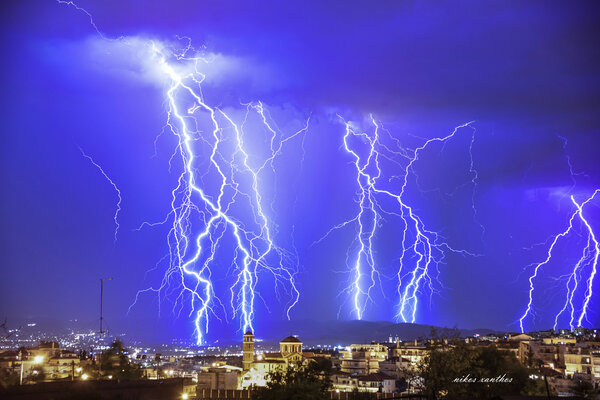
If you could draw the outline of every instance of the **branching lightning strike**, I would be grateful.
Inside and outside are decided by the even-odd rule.
[[[575,211],[570,215],[568,227],[562,232],[552,237],[545,259],[541,262],[533,265],[533,272],[529,278],[529,285],[528,302],[525,310],[519,321],[521,332],[525,332],[525,321],[534,311],[533,305],[535,286],[534,282],[540,273],[543,267],[550,263],[556,246],[559,241],[568,237],[576,228],[575,224],[577,220],[585,232],[586,238],[586,243],[579,258],[568,276],[566,287],[567,292],[564,306],[556,315],[554,321],[554,329],[557,329],[561,315],[570,309],[570,315],[569,326],[571,330],[581,326],[588,313],[590,303],[593,293],[593,283],[597,270],[600,253],[600,246],[596,235],[589,221],[584,214],[584,207],[593,200],[600,191],[598,188],[582,203],[577,202],[574,195],[570,196],[571,201],[575,207]],[[580,306],[576,306],[574,297],[581,288],[581,277],[586,268],[590,270],[587,281],[583,286],[585,290]]]
[[[376,266],[375,253],[373,247],[377,228],[383,219],[384,214],[399,217],[403,224],[403,231],[399,246],[401,250],[398,269],[396,273],[398,284],[398,306],[397,319],[406,322],[416,322],[419,296],[425,284],[432,294],[436,289],[432,283],[439,273],[439,266],[444,262],[447,252],[453,252],[471,256],[478,255],[467,251],[455,249],[448,244],[440,233],[428,229],[421,218],[407,201],[406,196],[409,176],[414,174],[414,166],[422,152],[433,142],[445,143],[451,139],[463,128],[472,128],[472,136],[469,149],[471,181],[475,190],[477,175],[473,162],[472,150],[475,137],[475,131],[470,122],[458,126],[447,136],[428,140],[421,146],[413,150],[403,148],[396,139],[389,135],[397,148],[390,148],[381,139],[381,126],[371,115],[370,122],[373,128],[371,133],[359,131],[352,123],[342,120],[345,126],[345,134],[343,140],[344,150],[352,156],[358,190],[358,212],[353,218],[335,226],[316,242],[321,241],[334,231],[357,223],[357,232],[354,242],[357,248],[348,250],[349,269],[352,275],[351,284],[346,288],[346,292],[352,294],[353,313],[358,320],[363,318],[367,304],[372,300],[371,292],[380,282],[382,274]],[[398,177],[402,183],[397,193],[378,184],[383,174],[379,158],[385,158],[402,166],[402,175]],[[393,211],[385,210],[381,203],[382,198],[394,201],[399,209]],[[360,146],[366,146],[366,150],[360,151]],[[476,216],[475,205],[473,200],[474,217]]]
[[[267,121],[262,103],[247,105],[245,121],[252,110],[258,113],[271,136],[271,155],[258,167],[251,166],[248,153],[244,145],[244,124],[238,124],[223,110],[208,105],[203,99],[201,87],[205,77],[199,70],[197,63],[207,61],[202,58],[188,55],[192,48],[188,47],[178,54],[173,54],[176,60],[195,63],[193,71],[183,76],[170,64],[164,50],[153,44],[153,50],[158,64],[169,79],[167,95],[169,107],[167,123],[168,128],[178,139],[178,147],[183,167],[177,186],[172,193],[171,211],[173,222],[168,239],[170,246],[171,265],[158,291],[164,290],[173,274],[179,277],[183,292],[189,293],[199,343],[202,343],[202,333],[208,330],[209,313],[215,313],[212,306],[220,303],[211,283],[211,267],[226,231],[229,230],[236,244],[231,260],[236,281],[230,287],[231,298],[230,303],[234,317],[239,314],[243,331],[253,330],[254,308],[257,293],[257,284],[261,272],[270,272],[275,279],[276,285],[283,284],[291,299],[286,312],[289,319],[291,310],[298,301],[299,293],[295,283],[295,267],[290,253],[278,247],[273,240],[272,225],[265,212],[260,189],[260,177],[266,165],[273,165],[273,161],[280,153],[285,142],[307,132],[308,124],[297,132],[280,141],[279,146],[274,148],[276,132]],[[210,152],[210,166],[201,177],[197,171],[194,143],[199,140],[209,146]],[[234,215],[233,208],[241,201],[246,201],[253,213],[252,228]],[[203,177],[213,170],[218,180],[218,195],[211,197],[201,183]],[[207,138],[195,128],[200,124],[196,117],[201,112],[208,113],[211,125],[211,135]],[[204,220],[203,230],[192,239],[190,218],[195,213],[200,214]],[[228,150],[224,132],[227,128],[232,130],[233,148]],[[249,192],[244,192],[241,181],[246,175],[250,182]],[[192,103],[186,108],[179,105],[186,96]],[[186,276],[192,276],[195,282],[192,286],[186,283]]]
[[[81,147],[78,147],[83,157],[87,159],[97,168],[113,187],[117,195],[118,200],[117,200],[115,212],[113,218],[115,223],[114,240],[116,244],[118,233],[120,226],[118,219],[118,215],[121,210],[121,205],[122,201],[121,192],[120,190],[114,182],[106,173],[102,167],[97,163],[95,162],[93,158],[85,153]]]
[[[579,204],[572,193],[576,187],[577,183],[576,177],[586,174],[575,171],[571,158],[567,150],[568,142],[566,137],[557,135],[561,142],[571,182],[570,186],[560,200],[570,195],[571,202],[575,207],[569,218],[569,222],[564,231],[550,238],[551,243],[547,251],[545,259],[541,263],[531,264],[533,271],[529,278],[528,301],[524,312],[519,320],[519,326],[523,333],[525,329],[525,321],[528,316],[535,314],[533,299],[535,288],[534,282],[544,267],[552,261],[556,245],[561,241],[569,240],[573,233],[579,235],[578,228],[584,230],[585,244],[581,250],[581,254],[570,271],[558,279],[566,279],[565,287],[566,293],[565,302],[554,318],[553,330],[559,329],[562,315],[566,313],[569,317],[568,325],[571,330],[581,326],[589,310],[589,305],[593,292],[593,282],[596,274],[600,250],[597,239],[592,227],[584,214],[584,206],[594,199],[600,189],[595,190],[585,201]],[[582,285],[582,276],[586,273],[586,269],[589,270],[587,284]],[[582,286],[586,288],[582,295]],[[578,297],[580,298],[578,306]]]
[[[293,254],[274,244],[273,224],[265,212],[261,190],[261,181],[267,164],[275,174],[274,160],[281,154],[284,145],[295,137],[305,135],[308,129],[309,118],[303,128],[284,138],[273,128],[263,103],[252,103],[247,105],[243,124],[238,124],[226,111],[205,102],[201,87],[206,78],[199,66],[211,61],[195,52],[189,39],[183,49],[175,50],[156,41],[147,41],[151,59],[144,61],[158,68],[167,82],[166,98],[168,107],[166,129],[177,138],[176,156],[180,161],[181,172],[171,193],[171,210],[163,222],[141,224],[153,226],[172,222],[167,236],[169,266],[159,286],[139,291],[132,307],[143,292],[156,292],[160,298],[166,297],[174,287],[181,288],[174,305],[182,308],[187,301],[193,318],[198,345],[203,343],[208,327],[210,314],[220,318],[214,306],[225,308],[216,293],[211,278],[220,244],[230,237],[235,245],[230,257],[233,282],[230,288],[232,315],[239,318],[242,330],[253,330],[259,276],[266,271],[274,277],[276,295],[283,290],[290,298],[286,310],[288,318],[300,295],[295,282],[298,263]],[[252,166],[244,140],[244,125],[251,111],[257,113],[270,137],[270,154],[257,166]],[[70,1],[57,1],[69,5],[86,14],[95,30],[103,39],[110,40],[99,31],[90,13]],[[249,220],[235,208],[250,208],[252,216]],[[208,118],[208,132],[199,129],[202,118]],[[199,155],[203,149],[208,152],[207,162]],[[127,43],[127,38],[119,38],[122,42]],[[196,226],[199,219],[202,226]]]
[[[310,116],[302,128],[286,136],[279,132],[265,104],[258,102],[243,104],[236,111],[228,111],[207,101],[203,93],[207,76],[201,70],[211,59],[192,48],[190,38],[179,38],[176,44],[148,40],[144,42],[143,63],[157,71],[165,85],[166,121],[163,131],[172,134],[177,142],[168,166],[177,170],[177,182],[172,189],[169,213],[161,222],[143,222],[140,227],[167,225],[168,266],[160,284],[137,292],[133,307],[142,293],[154,292],[163,300],[175,293],[174,311],[189,308],[199,345],[204,342],[211,316],[228,318],[229,308],[243,330],[254,330],[255,305],[261,298],[258,283],[262,274],[270,274],[277,297],[283,292],[287,298],[286,313],[288,318],[300,295],[295,281],[299,263],[297,254],[278,246],[278,228],[271,216],[275,199],[266,194],[267,180],[277,174],[276,162],[287,143],[300,136],[304,141],[310,122]],[[352,226],[357,231],[347,251],[346,263],[351,276],[344,292],[349,296],[353,316],[364,320],[375,290],[386,276],[377,254],[377,231],[389,218],[399,220],[401,232],[397,245],[399,256],[393,271],[397,304],[396,319],[405,322],[415,322],[424,293],[434,294],[443,285],[439,278],[441,268],[450,252],[476,258],[478,254],[452,247],[439,230],[431,228],[409,197],[414,177],[416,189],[421,190],[415,170],[425,152],[435,143],[445,145],[462,132],[470,130],[468,179],[455,190],[465,186],[472,186],[471,206],[474,220],[485,236],[485,229],[478,219],[475,197],[479,176],[473,158],[475,131],[472,121],[458,126],[446,136],[424,140],[419,147],[405,148],[371,115],[366,131],[340,117],[344,125],[343,149],[350,159],[355,180],[357,209],[350,219],[332,227],[316,244],[337,230]],[[567,153],[567,161],[573,184],[563,197],[569,196],[574,207],[565,230],[551,237],[544,261],[530,265],[528,304],[518,323],[522,332],[527,321],[535,312],[534,303],[535,283],[554,257],[556,244],[582,231],[584,242],[576,262],[561,279],[565,281],[566,300],[554,318],[555,329],[567,318],[571,329],[582,324],[589,314],[600,253],[600,245],[589,216],[589,205],[598,195],[600,188],[580,202],[574,193],[576,172]],[[256,119],[267,144],[263,155],[256,156],[251,146],[249,119]],[[61,4],[73,7],[87,16],[92,27],[103,40],[130,45],[127,37],[109,38],[99,30],[91,14],[72,1],[56,0]],[[115,215],[115,242],[120,228],[118,217],[121,210],[121,191],[98,164],[81,150],[82,154],[97,167],[118,193]],[[230,280],[225,290],[229,305],[225,306],[215,288],[213,275],[217,272]],[[401,174],[389,176],[386,162],[391,163]],[[560,137],[566,149],[567,139]],[[223,259],[230,266],[223,269]]]

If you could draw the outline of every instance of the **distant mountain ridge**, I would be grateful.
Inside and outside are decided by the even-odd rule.
[[[434,336],[463,337],[476,335],[501,334],[507,332],[493,329],[458,329],[421,324],[397,323],[386,321],[334,320],[329,321],[297,320],[295,321],[271,321],[265,329],[257,325],[254,333],[256,337],[266,345],[277,345],[279,341],[292,333],[300,338],[306,346],[325,345],[346,345],[354,343],[387,342],[391,336],[394,340],[398,338],[403,341],[410,341]],[[179,342],[183,340],[194,343],[190,326],[175,326],[155,320],[118,320],[109,326],[110,336],[120,336],[126,343],[134,341],[139,343],[156,344]],[[55,319],[42,317],[38,318],[8,319],[8,328],[21,328],[24,333],[46,333],[50,335],[62,336],[73,332],[86,330],[98,331],[97,321],[86,321],[78,320],[62,321]],[[241,343],[243,332],[227,331],[209,336],[211,344],[230,345]],[[30,327],[26,324],[36,322],[36,327]]]
[[[453,336],[464,337],[476,335],[500,334],[505,332],[489,329],[458,329],[411,323],[397,323],[386,321],[361,321],[355,320],[349,321],[335,320],[333,321],[284,321],[276,326],[271,326],[268,333],[262,332],[258,328],[255,333],[256,337],[268,343],[277,341],[287,336],[292,332],[300,338],[306,345],[330,344],[370,343],[371,341],[388,342],[390,336],[394,339],[398,338],[403,341],[411,341],[417,339],[427,338],[433,335],[452,337]]]

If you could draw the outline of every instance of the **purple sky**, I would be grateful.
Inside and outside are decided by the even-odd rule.
[[[425,291],[417,322],[451,326],[514,329],[526,303],[531,263],[543,261],[548,245],[533,246],[564,230],[573,207],[566,193],[582,200],[600,186],[599,144],[600,122],[600,60],[598,7],[594,1],[445,1],[257,2],[156,1],[82,2],[76,3],[93,14],[96,25],[106,36],[175,42],[177,35],[190,37],[195,47],[220,56],[218,67],[209,72],[204,92],[212,104],[230,110],[241,109],[240,103],[262,100],[283,132],[290,133],[312,113],[313,121],[305,142],[306,159],[300,165],[298,141],[282,156],[272,218],[280,226],[280,245],[291,249],[293,237],[302,267],[298,279],[302,295],[291,317],[297,320],[338,318],[354,318],[343,296],[338,296],[349,278],[344,274],[346,251],[353,237],[352,229],[334,234],[323,245],[311,246],[325,231],[355,214],[355,180],[348,155],[342,151],[343,126],[335,117],[336,113],[365,127],[370,112],[404,145],[415,148],[426,138],[445,136],[458,125],[473,120],[476,133],[472,159],[479,175],[474,193],[470,181],[468,159],[469,133],[424,154],[415,168],[423,194],[413,184],[407,196],[428,226],[443,233],[451,245],[483,254],[473,259],[451,254],[439,272],[444,288],[430,298]],[[145,274],[166,252],[165,228],[133,231],[144,220],[160,220],[166,215],[176,176],[168,171],[168,161],[175,144],[173,137],[160,136],[154,155],[154,141],[166,121],[165,88],[155,82],[138,55],[99,39],[86,15],[67,5],[41,0],[28,2],[10,1],[2,4],[2,167],[0,316],[95,320],[98,277],[113,276],[115,280],[107,284],[106,310],[115,324],[155,318],[158,312],[156,298],[144,295],[129,317],[124,316],[137,291],[159,281],[164,269]],[[564,282],[552,279],[565,274],[581,252],[581,241],[576,236],[557,249],[556,257],[540,278],[534,304],[541,310],[528,324],[528,328],[549,328],[565,295]],[[392,219],[377,238],[378,265],[392,278],[397,264],[397,228]],[[369,320],[393,320],[396,300],[392,279],[386,281],[366,315]],[[120,239],[113,245],[115,192],[109,184],[80,153],[78,145],[102,165],[123,193]],[[265,289],[263,295],[271,313],[259,304],[256,325],[265,326],[284,317],[276,297]],[[191,334],[186,312],[177,319],[168,307],[162,311],[174,336]],[[600,233],[600,199],[589,204],[589,218]],[[596,293],[587,325],[598,325],[600,318]],[[237,328],[236,322],[215,325],[215,334]],[[476,222],[470,205],[473,199],[478,213]],[[570,176],[567,154],[577,175]]]

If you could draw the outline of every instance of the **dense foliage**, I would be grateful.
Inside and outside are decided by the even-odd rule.
[[[128,351],[118,337],[112,344],[110,348],[102,352],[97,361],[85,368],[85,373],[94,379],[101,377],[105,378],[109,377],[116,380],[123,379],[127,380],[140,379],[142,376],[142,371],[140,367],[130,362],[128,356]]]
[[[328,391],[331,386],[331,362],[326,359],[323,360],[311,362],[306,365],[290,366],[285,370],[277,370],[269,374],[269,381],[266,388],[260,388],[254,392],[253,398],[256,400],[324,400],[330,398]]]
[[[501,350],[493,346],[471,347],[462,342],[458,342],[452,345],[435,345],[418,372],[421,378],[420,385],[424,394],[433,399],[487,399],[502,395],[519,394],[545,394],[543,382],[529,378],[532,371],[521,365],[514,355],[508,351]]]

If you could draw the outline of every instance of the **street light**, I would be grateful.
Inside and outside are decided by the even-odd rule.
[[[41,364],[44,360],[44,356],[42,355],[38,355],[33,358],[33,360],[29,361],[32,364]],[[22,360],[21,359],[20,372],[20,378],[19,385],[22,385],[23,381],[24,369],[24,365],[26,361]]]

